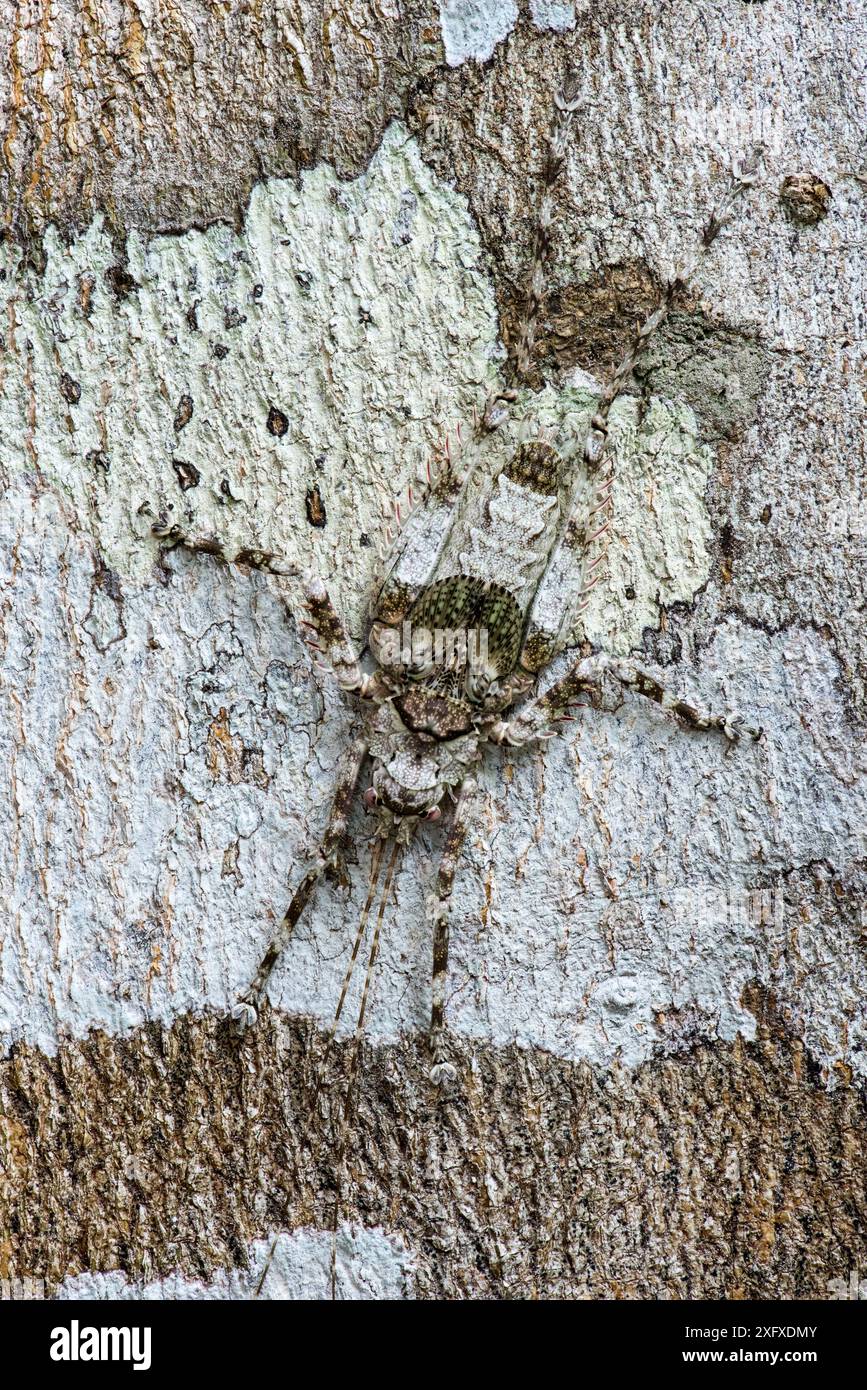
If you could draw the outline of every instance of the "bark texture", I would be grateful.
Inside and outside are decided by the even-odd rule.
[[[0,722],[0,1279],[34,1276],[66,1296],[250,1297],[267,1263],[263,1296],[328,1295],[333,1238],[340,1297],[832,1298],[867,1261],[865,1203],[867,703],[864,282],[867,181],[863,144],[867,19],[846,0],[594,5],[478,0],[366,5],[26,0],[0,14],[0,182],[6,231],[0,249],[0,600],[3,616]],[[238,1045],[220,1018],[249,975],[323,825],[335,759],[352,734],[352,713],[316,674],[293,627],[294,583],[197,555],[161,553],[149,526],[162,513],[233,554],[262,547],[319,570],[358,635],[389,508],[441,437],[498,385],[521,303],[553,93],[570,67],[579,71],[583,100],[561,187],[534,376],[515,413],[578,440],[596,389],[676,265],[689,253],[733,162],[762,139],[763,173],[640,364],[632,393],[613,414],[619,468],[609,582],[588,613],[587,637],[608,650],[634,653],[687,698],[738,708],[767,731],[762,745],[730,752],[631,698],[589,714],[544,751],[490,760],[455,895],[447,1016],[460,1087],[437,1104],[424,1077],[431,955],[422,898],[441,835],[432,827],[403,857],[383,935],[342,1176],[335,1156],[349,1042],[323,1047],[365,892],[370,831],[357,815],[341,883],[324,883],[274,979],[260,1030]],[[477,447],[483,470],[501,463],[507,434]]]
[[[563,1062],[540,1050],[458,1048],[466,1086],[459,1100],[434,1106],[416,1046],[365,1048],[343,1187],[344,1253],[350,1267],[364,1227],[388,1233],[402,1264],[402,1292],[422,1297],[718,1298],[827,1298],[827,1270],[856,1265],[864,1230],[865,1106],[853,1088],[823,1088],[801,1044],[789,1040],[770,1000],[756,990],[748,1001],[761,1021],[757,1042],[694,1047],[632,1071]],[[98,1034],[51,1057],[23,1048],[3,1068],[10,1155],[7,1258],[13,1267],[36,1269],[53,1284],[84,1271],[119,1269],[141,1287],[182,1271],[207,1287],[220,1269],[242,1266],[250,1296],[268,1259],[257,1238],[282,1230],[330,1227],[337,1176],[332,1147],[347,1070],[347,1049],[338,1049],[322,1074],[322,1034],[271,1014],[255,1040],[238,1051],[215,1020],[183,1019],[167,1030],[151,1025],[121,1042]],[[40,1117],[52,1116],[48,1133],[39,1133]],[[263,1292],[280,1296],[279,1276]]]

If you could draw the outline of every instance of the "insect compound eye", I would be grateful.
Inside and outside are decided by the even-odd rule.
[[[362,798],[365,809],[369,810],[376,806],[379,800],[377,791],[371,785],[364,793]]]
[[[428,822],[435,822],[439,820],[441,816],[441,810],[439,806],[434,806],[425,813],[424,820]]]

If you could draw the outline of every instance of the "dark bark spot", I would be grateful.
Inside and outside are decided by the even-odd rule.
[[[726,521],[723,525],[720,536],[720,544],[723,555],[728,559],[734,558],[736,546],[736,538],[732,525],[730,521]]]
[[[326,511],[318,485],[314,484],[307,492],[305,501],[307,518],[310,525],[319,528],[324,528],[327,520]]]
[[[184,394],[180,399],[177,406],[173,423],[175,432],[180,432],[189,422],[193,415],[193,402],[190,395]]]
[[[176,474],[181,489],[185,491],[198,486],[201,475],[197,468],[191,463],[177,459],[172,459],[172,466]]]
[[[733,576],[733,563],[737,550],[737,540],[731,522],[727,520],[723,525],[720,534],[720,547],[722,559],[722,578],[725,583],[730,583]]]
[[[114,264],[105,273],[105,280],[112,293],[119,302],[141,287],[138,283],[121,264]]]
[[[272,404],[270,407],[267,419],[267,428],[271,434],[277,437],[282,437],[288,431],[288,418],[282,411]]]
[[[72,378],[69,374],[64,372],[61,377],[60,382],[61,393],[66,401],[70,404],[77,404],[81,396],[81,387],[79,382]]]
[[[95,287],[96,281],[93,275],[84,273],[79,277],[78,288],[78,295],[79,307],[84,318],[89,318],[91,311],[93,291]]]

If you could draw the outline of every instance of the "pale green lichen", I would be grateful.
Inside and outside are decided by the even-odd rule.
[[[368,171],[350,183],[325,165],[295,180],[270,180],[255,189],[240,233],[221,225],[180,235],[129,238],[123,278],[116,273],[117,251],[99,222],[68,245],[49,232],[43,276],[21,268],[10,248],[3,292],[8,329],[0,400],[5,465],[36,471],[69,494],[83,527],[91,530],[107,565],[121,576],[146,582],[158,551],[149,526],[160,512],[195,536],[214,536],[230,556],[248,547],[273,551],[301,569],[314,565],[330,577],[333,593],[359,636],[387,511],[437,445],[444,427],[471,416],[493,385],[501,356],[493,292],[467,202],[430,172],[404,128],[393,123]],[[708,522],[703,499],[712,456],[697,441],[694,417],[688,407],[652,401],[639,427],[635,402],[620,402],[613,417],[620,458],[609,582],[595,594],[586,630],[594,641],[622,651],[635,644],[664,604],[689,600],[707,577]],[[592,394],[548,390],[516,412],[547,419],[575,441],[584,433]],[[482,448],[486,467],[495,468],[510,444],[505,430]],[[315,484],[324,512],[312,526],[304,501]]]
[[[495,306],[477,235],[464,200],[431,175],[403,127],[392,125],[368,171],[346,184],[324,165],[294,180],[271,180],[255,189],[240,234],[223,225],[178,236],[128,239],[126,273],[136,284],[118,298],[106,278],[118,256],[99,222],[66,246],[52,230],[46,238],[46,270],[41,278],[19,269],[11,248],[2,293],[8,330],[0,398],[0,421],[6,466],[34,469],[67,492],[113,570],[142,581],[157,555],[141,505],[167,512],[187,529],[216,535],[229,553],[262,546],[335,575],[336,593],[351,603],[370,580],[383,509],[435,446],[443,422],[465,416],[486,391],[497,346]],[[304,496],[318,483],[328,522],[320,531],[308,525]],[[173,460],[199,475],[199,484],[182,491]],[[283,416],[276,430],[267,426],[272,405]]]

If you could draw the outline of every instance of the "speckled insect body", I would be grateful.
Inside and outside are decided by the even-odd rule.
[[[330,1035],[337,1027],[385,863],[356,1032],[356,1043],[363,1025],[384,912],[400,847],[423,821],[435,821],[454,803],[437,873],[425,899],[433,952],[430,1042],[432,1081],[439,1086],[454,1078],[444,1026],[449,904],[464,840],[473,820],[477,786],[474,774],[487,744],[522,745],[551,737],[579,699],[598,704],[605,677],[656,701],[696,729],[720,728],[730,740],[759,735],[735,714],[706,714],[665,691],[654,676],[582,646],[581,617],[593,587],[601,582],[612,509],[615,451],[609,436],[609,414],[648,341],[665,321],[676,290],[694,267],[679,267],[601,394],[585,438],[556,437],[511,426],[510,407],[530,363],[550,246],[554,185],[562,170],[565,141],[579,98],[569,81],[556,102],[524,315],[502,392],[487,402],[474,429],[447,437],[421,484],[389,550],[371,603],[365,660],[356,652],[319,576],[305,576],[307,638],[345,693],[358,700],[363,728],[344,760],[325,833],[252,980],[232,1012],[239,1029],[254,1025],[267,982],[320,878],[337,860],[365,763],[371,764],[363,805],[378,820],[369,889]],[[739,194],[753,181],[753,171],[739,170],[706,224],[698,255],[713,243]],[[540,694],[533,689],[551,660],[572,645],[581,653],[566,674]],[[156,535],[196,545],[161,517],[152,528]],[[487,471],[485,461],[494,435],[499,450],[497,466]],[[243,557],[266,568],[279,568],[273,556]]]

